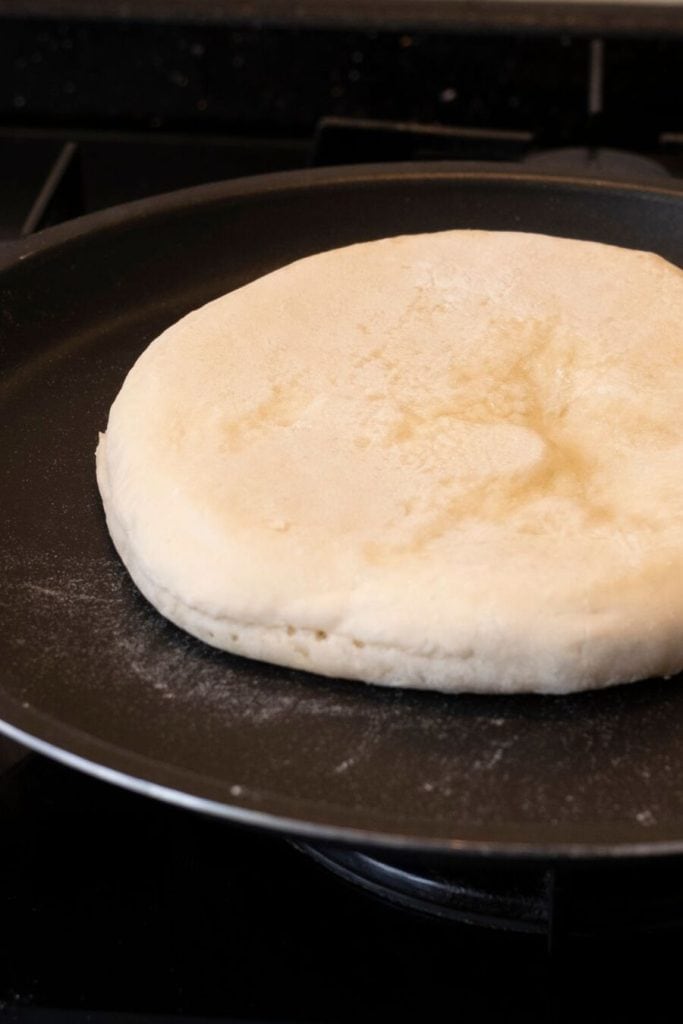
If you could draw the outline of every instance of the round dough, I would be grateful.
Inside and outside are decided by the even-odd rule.
[[[452,691],[561,693],[676,672],[683,667],[683,273],[655,255],[598,244],[523,233],[453,231],[381,240],[315,255],[285,267],[204,306],[165,331],[138,359],[114,403],[97,454],[99,484],[113,541],[138,587],[163,615],[206,642],[239,654],[320,673],[390,685]]]

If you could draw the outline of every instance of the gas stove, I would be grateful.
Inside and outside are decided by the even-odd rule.
[[[676,857],[611,864],[432,857],[309,842],[242,827],[126,792],[0,738],[0,1012],[10,1020],[128,1020],[325,1021],[434,1018],[447,1008],[467,1021],[516,1016],[531,1020],[674,1019],[677,990],[676,968],[683,945],[683,868]],[[39,3],[24,20],[18,3],[0,38],[5,87],[0,105],[0,243],[115,204],[209,181],[311,166],[424,159],[678,187],[683,174],[683,126],[666,82],[680,55],[677,21],[670,11],[665,36],[652,21],[628,25],[628,5],[612,8],[622,19],[610,37],[597,22],[574,34],[539,5],[541,21],[525,28],[502,18],[492,35],[480,25],[423,24],[414,10],[385,29],[359,19],[355,25],[278,23],[163,17],[125,19],[110,6],[107,19],[87,18],[76,3],[58,22]],[[117,87],[116,52],[122,42],[130,46],[130,79]],[[87,77],[99,59],[102,79]],[[637,60],[639,87],[629,77]]]
[[[23,1021],[186,1020],[263,1021],[434,1020],[452,1006],[462,1019],[591,1020],[673,1020],[682,934],[670,911],[680,905],[681,880],[665,864],[649,909],[657,902],[669,928],[653,927],[653,916],[642,918],[636,931],[624,915],[642,895],[642,881],[633,869],[610,879],[611,929],[572,934],[558,918],[553,924],[554,944],[549,950],[543,874],[528,866],[489,873],[483,867],[458,866],[461,915],[440,917],[369,895],[364,887],[344,881],[285,839],[243,829],[130,794],[31,754],[4,772],[0,784],[0,827],[2,831],[0,1001],[6,1019]],[[584,868],[565,877],[565,909],[585,908],[606,896]],[[494,881],[499,890],[486,906],[486,928],[481,918],[482,891]],[[498,917],[512,911],[525,930],[501,929]]]

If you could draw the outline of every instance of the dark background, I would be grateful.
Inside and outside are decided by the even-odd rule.
[[[79,204],[87,210],[177,187],[241,174],[319,164],[426,158],[502,160],[531,158],[559,147],[617,150],[654,155],[665,167],[677,169],[683,149],[683,6],[640,3],[518,2],[514,0],[394,0],[390,2],[228,2],[224,0],[140,0],[136,3],[50,0],[3,0],[0,13],[0,189],[25,191],[25,202],[66,140],[78,144]],[[366,121],[394,122],[389,129]],[[21,220],[15,199],[14,220]]]

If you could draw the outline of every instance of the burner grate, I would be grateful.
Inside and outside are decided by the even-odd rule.
[[[683,924],[683,866],[680,859],[623,862],[617,861],[586,863],[529,861],[502,861],[476,862],[459,858],[387,852],[368,852],[333,846],[296,842],[297,848],[337,875],[390,904],[438,918],[471,925],[544,935],[550,950],[572,939],[607,938],[624,933],[676,928]]]

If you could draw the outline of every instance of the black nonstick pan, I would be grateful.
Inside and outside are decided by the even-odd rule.
[[[0,674],[0,729],[37,750],[144,793],[236,820],[321,839],[467,853],[594,856],[683,852],[683,689],[680,679],[656,680],[573,697],[456,697],[392,691],[270,667],[214,651],[169,625],[138,595],[110,545],[95,484],[94,449],[111,403],[129,366],[150,340],[187,310],[300,256],[336,246],[392,234],[459,227],[537,231],[652,250],[683,266],[683,192],[497,172],[463,172],[441,164],[297,172],[203,187],[136,203],[66,224],[0,250],[0,492],[2,496]]]

